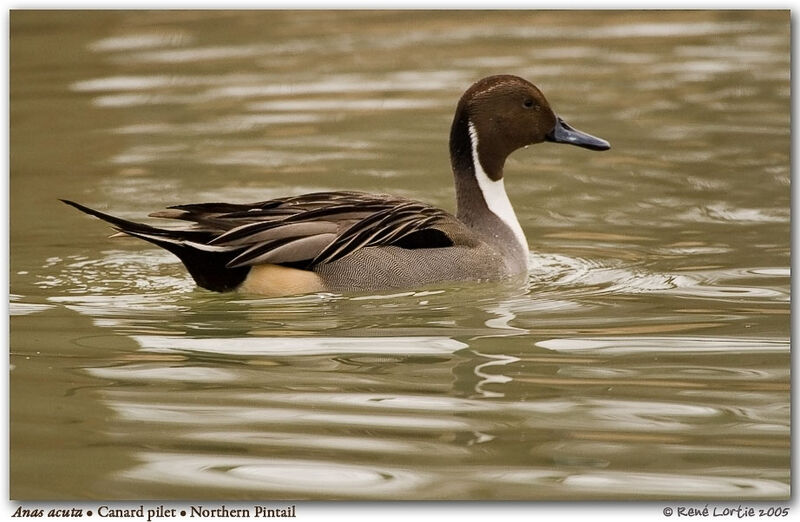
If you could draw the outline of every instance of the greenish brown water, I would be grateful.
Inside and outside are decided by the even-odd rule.
[[[790,492],[790,105],[788,12],[320,12],[15,12],[11,14],[10,92],[10,491],[12,499],[175,498],[236,499],[786,499]],[[568,123],[612,142],[612,151],[600,154],[546,143],[514,154],[506,168],[506,185],[531,247],[528,284],[447,285],[388,295],[317,295],[272,299],[198,291],[175,258],[140,241],[107,239],[108,227],[57,202],[62,196],[133,219],[175,203],[225,200],[243,202],[319,190],[386,191],[454,208],[446,140],[456,100],[473,81],[495,72],[522,75],[537,84]]]

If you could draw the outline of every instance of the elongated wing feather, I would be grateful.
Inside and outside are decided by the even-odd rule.
[[[330,263],[362,248],[373,246],[385,246],[394,244],[407,235],[453,218],[442,210],[421,203],[404,201],[396,206],[376,213],[365,219],[358,221],[345,231],[333,242],[315,258],[314,263]],[[450,246],[454,243],[443,232],[438,241],[432,241],[427,247],[432,248]]]
[[[295,263],[312,259],[326,246],[334,240],[337,235],[330,233],[326,233],[277,242],[280,244],[270,243],[258,244],[252,247],[229,262],[228,266],[233,268],[238,267],[269,263],[276,264]]]
[[[211,244],[233,246],[267,242],[294,237],[306,237],[324,233],[336,233],[339,229],[339,225],[333,222],[325,221],[299,222],[288,223],[284,220],[279,222],[253,223],[239,226],[212,239]]]

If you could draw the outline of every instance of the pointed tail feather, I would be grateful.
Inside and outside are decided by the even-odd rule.
[[[154,233],[165,232],[161,229],[143,224],[130,221],[110,215],[83,205],[73,201],[64,199],[59,199],[64,203],[73,207],[85,213],[96,217],[113,225],[118,230],[124,232]]]
[[[240,251],[230,251],[206,246],[206,242],[212,239],[212,234],[206,231],[176,230],[163,229],[119,218],[99,211],[69,200],[61,199],[61,201],[85,213],[96,217],[111,224],[118,231],[149,242],[167,250],[177,256],[182,262],[198,285],[209,290],[220,292],[234,290],[246,277],[251,267],[227,268],[227,265]]]

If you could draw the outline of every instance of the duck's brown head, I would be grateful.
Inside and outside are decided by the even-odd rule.
[[[451,131],[451,152],[455,161],[457,156],[466,156],[466,146],[476,150],[482,168],[491,179],[501,179],[503,165],[509,154],[522,147],[546,141],[571,144],[594,150],[606,150],[611,147],[606,141],[573,129],[556,115],[540,90],[530,82],[512,75],[498,75],[484,78],[472,85],[460,99]]]

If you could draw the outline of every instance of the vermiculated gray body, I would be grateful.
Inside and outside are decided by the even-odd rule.
[[[339,261],[319,266],[314,270],[322,279],[327,288],[335,292],[389,288],[411,288],[446,281],[485,281],[501,279],[517,273],[506,267],[501,256],[486,244],[482,244],[473,248],[459,247],[424,249],[412,251],[397,247],[370,247],[362,249]]]

